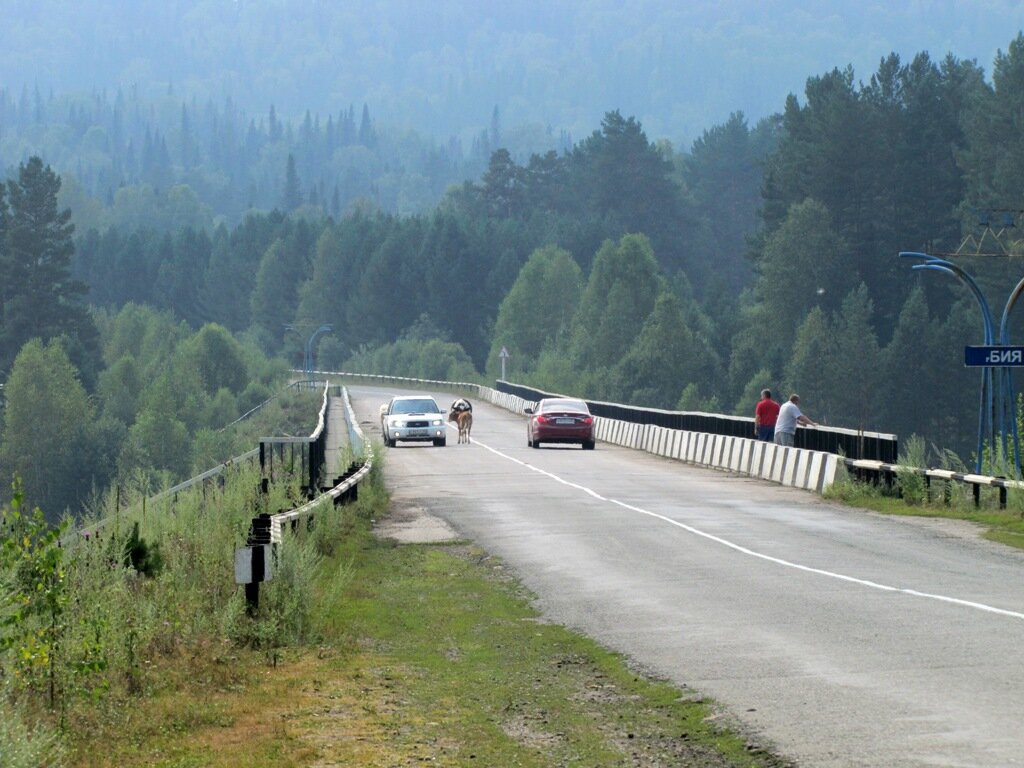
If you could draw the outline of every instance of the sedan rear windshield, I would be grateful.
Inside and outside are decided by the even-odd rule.
[[[555,411],[574,411],[578,412],[589,413],[587,405],[581,400],[560,399],[558,400],[550,400],[546,401],[541,404],[541,410],[546,412]]]

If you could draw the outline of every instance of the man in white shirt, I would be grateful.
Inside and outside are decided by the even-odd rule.
[[[793,448],[797,425],[810,426],[817,426],[817,424],[803,414],[799,407],[800,397],[793,393],[788,401],[781,406],[775,427],[775,433],[774,442],[779,445]]]

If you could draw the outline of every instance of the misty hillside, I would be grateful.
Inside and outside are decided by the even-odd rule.
[[[949,52],[989,69],[996,53],[1024,23],[1022,5],[1012,0],[983,0],[968,4],[827,1],[813,3],[632,0],[473,2],[466,0],[353,0],[342,3],[317,0],[92,0],[75,4],[60,0],[3,0],[0,30],[0,86],[16,94],[22,89],[92,92],[137,87],[146,98],[173,91],[181,97],[220,102],[228,96],[248,114],[263,113],[273,104],[282,118],[300,119],[307,109],[324,116],[364,102],[378,121],[444,139],[454,135],[467,142],[489,123],[496,106],[506,127],[525,125],[583,138],[610,108],[638,118],[651,136],[686,145],[739,109],[753,121],[780,110],[787,93],[801,93],[807,76],[850,64],[864,80],[891,51],[905,58],[926,50],[937,60]]]

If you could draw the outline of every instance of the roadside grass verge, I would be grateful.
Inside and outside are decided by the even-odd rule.
[[[161,681],[119,714],[113,727],[79,729],[76,766],[234,766],[241,760],[252,766],[479,766],[541,768],[556,766],[662,766],[778,768],[788,764],[723,726],[727,718],[694,693],[650,678],[588,639],[542,620],[528,595],[504,566],[471,544],[400,545],[374,537],[371,520],[386,514],[387,498],[377,479],[360,489],[359,501],[318,517],[316,528],[298,535],[314,541],[321,558],[311,585],[309,642],[287,646],[241,648],[223,639],[162,660],[148,679]]]
[[[899,478],[892,488],[858,481],[841,468],[835,483],[825,494],[826,498],[853,507],[868,509],[879,513],[892,515],[942,518],[969,521],[984,529],[980,535],[989,540],[1018,548],[1024,548],[1024,491],[1008,490],[1006,508],[1000,509],[998,489],[982,487],[978,507],[976,508],[971,485],[951,482],[934,483],[929,489],[916,483],[909,489],[902,488],[903,478]]]

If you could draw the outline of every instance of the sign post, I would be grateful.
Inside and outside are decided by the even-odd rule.
[[[502,380],[506,380],[506,361],[510,358],[510,354],[505,346],[503,346],[500,351],[499,356],[501,360],[501,376]]]

